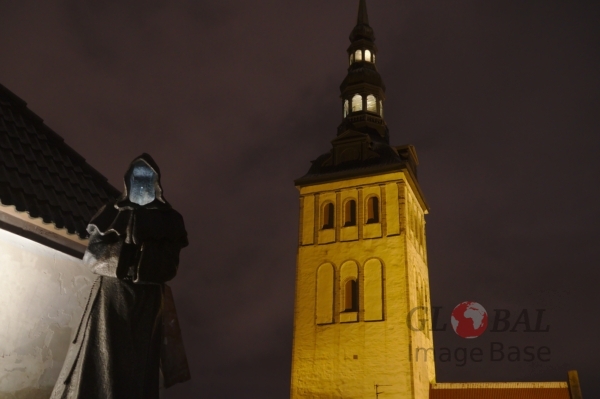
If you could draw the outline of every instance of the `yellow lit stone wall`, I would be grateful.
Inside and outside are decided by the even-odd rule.
[[[376,383],[388,398],[428,398],[429,383],[436,381],[432,348],[431,322],[424,224],[425,206],[416,189],[416,184],[406,172],[384,174],[300,187],[300,224],[297,266],[295,316],[291,390],[291,398],[331,399],[335,398],[360,399],[374,396]],[[346,310],[347,283],[350,279],[358,282],[358,309]],[[379,219],[368,224],[368,197],[378,197]],[[345,204],[350,200],[356,200],[356,225],[345,225],[347,208]],[[326,228],[325,207],[329,202],[334,204],[335,217],[333,228]],[[412,324],[407,321],[412,314]]]

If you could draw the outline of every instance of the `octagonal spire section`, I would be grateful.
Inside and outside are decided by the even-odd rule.
[[[295,181],[297,185],[313,184],[320,182],[331,181],[398,170],[406,170],[416,182],[418,160],[413,146],[391,146],[389,142],[389,131],[384,119],[385,86],[376,66],[378,49],[375,44],[375,35],[369,23],[366,0],[359,0],[357,23],[350,35],[351,44],[347,51],[349,63],[347,74],[340,87],[343,118],[338,128],[337,135],[331,142],[332,148],[314,160],[308,173]]]
[[[383,117],[383,105],[385,98],[385,86],[376,66],[378,50],[374,42],[375,38],[374,32],[369,23],[366,0],[359,0],[357,23],[350,35],[351,44],[347,50],[349,59],[349,66],[347,74],[340,87],[343,111],[343,120],[338,129],[338,136],[350,129],[363,131],[378,132],[374,139],[382,139],[388,142],[388,130]]]

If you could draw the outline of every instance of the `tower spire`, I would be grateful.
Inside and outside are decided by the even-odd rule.
[[[340,87],[343,106],[343,120],[338,129],[338,137],[350,130],[361,132],[374,140],[388,142],[388,130],[383,117],[383,105],[385,98],[385,87],[376,66],[376,58],[378,50],[376,45],[374,32],[369,24],[366,0],[359,0],[357,23],[349,37],[351,43],[348,49],[349,66],[347,75]]]
[[[386,97],[384,84],[375,64],[379,59],[374,32],[369,23],[366,0],[355,0],[358,4],[358,13],[356,21],[349,38],[351,43],[347,49],[347,59],[349,63],[346,76],[340,86],[340,110],[341,122],[337,129],[337,135],[331,142],[332,146],[331,150],[314,161],[308,173],[296,181],[297,185],[309,182],[339,178],[342,174],[359,175],[368,169],[370,173],[379,168],[383,169],[399,167],[409,169],[416,179],[417,158],[411,146],[394,147],[390,145],[389,130],[384,117],[384,108]]]
[[[357,23],[352,32],[349,39],[353,42],[362,39],[374,42],[375,38],[373,30],[369,25],[369,21],[367,9],[366,0],[360,0],[358,10]]]
[[[369,25],[368,15],[367,10],[366,0],[360,0],[359,5],[358,17],[357,21],[357,25]]]

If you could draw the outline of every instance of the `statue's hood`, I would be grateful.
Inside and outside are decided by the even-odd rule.
[[[122,194],[117,200],[115,207],[119,209],[129,208],[130,209],[135,209],[141,206],[130,201],[129,198],[131,175],[132,175],[135,164],[141,161],[147,164],[158,176],[154,186],[155,192],[155,200],[143,206],[142,207],[149,209],[154,209],[158,208],[171,207],[164,197],[161,182],[161,174],[160,169],[152,157],[148,153],[144,153],[133,160],[124,176],[124,189]]]

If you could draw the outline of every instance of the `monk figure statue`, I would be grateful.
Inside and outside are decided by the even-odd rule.
[[[124,178],[124,191],[120,197],[107,203],[92,219],[87,227],[90,237],[83,261],[98,277],[94,283],[80,323],[71,343],[64,365],[50,399],[159,399],[159,377],[161,370],[166,387],[188,380],[190,376],[171,291],[165,283],[175,277],[178,268],[180,250],[188,244],[183,218],[164,198],[158,166],[148,154],[143,154],[132,162]]]

